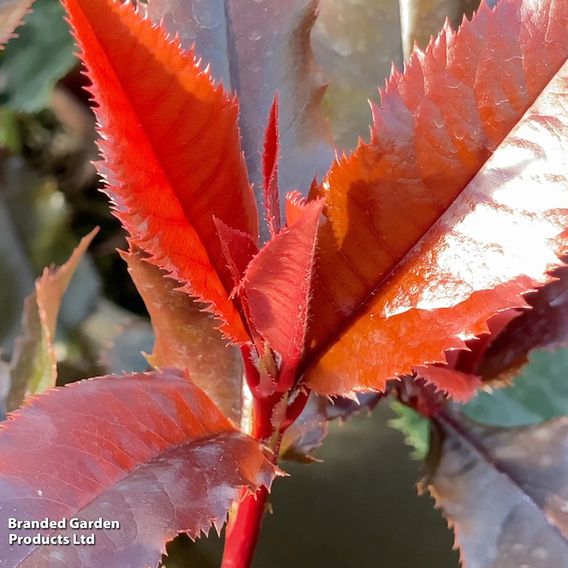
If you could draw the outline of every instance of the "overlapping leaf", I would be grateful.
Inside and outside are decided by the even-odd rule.
[[[479,364],[478,372],[486,379],[492,379],[503,373],[509,374],[519,369],[527,360],[527,353],[534,348],[546,348],[553,349],[568,344],[568,269],[562,267],[554,274],[558,279],[539,292],[527,297],[527,301],[532,309],[526,312],[508,324],[490,345]]]
[[[568,203],[567,163],[568,127],[568,43],[564,32],[568,23],[568,5],[561,0],[502,0],[492,12],[486,5],[455,34],[446,28],[424,53],[416,53],[402,75],[395,73],[384,92],[381,107],[375,109],[371,144],[361,144],[352,156],[337,161],[315,195],[326,196],[326,218],[319,235],[320,251],[304,368],[307,384],[320,393],[339,394],[368,389],[383,389],[388,379],[412,372],[412,367],[445,361],[445,351],[463,348],[466,340],[487,331],[486,321],[500,311],[526,305],[521,295],[550,281],[547,272],[560,264],[558,257],[565,250]]]
[[[568,360],[568,349],[562,348],[554,351],[543,349],[533,351],[530,355],[528,363],[510,385],[488,392],[479,392],[476,398],[460,409],[465,415],[481,423],[499,426],[517,426],[535,424],[551,419],[568,415],[568,382],[567,378]]]
[[[211,305],[211,309],[222,322],[222,330],[236,341],[245,341],[246,335],[241,319],[226,293],[232,286],[213,220],[214,216],[257,240],[257,214],[240,147],[236,101],[214,84],[206,71],[201,70],[192,53],[186,52],[165,37],[162,31],[135,13],[133,7],[114,0],[65,0],[71,23],[94,87],[104,163],[99,163],[99,171],[105,176],[116,213],[133,238],[134,243],[150,254],[150,260],[181,283],[185,291]]]
[[[144,260],[144,255],[138,249],[121,254],[128,265],[128,269],[145,303],[151,318],[156,340],[150,361],[154,367],[187,370],[192,381],[206,392],[225,414],[239,424],[241,410],[243,369],[239,352],[233,346],[228,346],[214,326],[210,315],[201,311],[202,306],[183,293],[175,290],[175,283],[165,277],[164,273]]]
[[[444,416],[438,420],[444,436],[439,463],[431,478],[425,482],[454,529],[463,564],[469,568],[509,568],[521,566],[536,568],[565,568],[568,564],[568,519],[566,512],[568,501],[568,418],[561,418],[536,426],[516,428],[492,428],[484,427],[455,416]]]
[[[276,92],[279,97],[281,144],[281,158],[279,172],[280,189],[284,193],[293,189],[307,190],[313,178],[324,174],[332,160],[332,149],[328,140],[327,126],[320,113],[319,105],[323,90],[323,85],[314,63],[310,45],[310,33],[316,17],[317,2],[313,0],[296,0],[285,2],[277,0],[265,0],[260,4],[246,0],[150,0],[148,4],[149,15],[157,21],[162,19],[167,30],[180,35],[183,44],[187,49],[195,42],[197,54],[211,65],[213,75],[238,94],[241,107],[240,122],[247,165],[259,202],[262,198],[262,167],[264,126]]]
[[[62,299],[80,260],[98,231],[96,228],[83,238],[67,262],[59,268],[45,269],[43,275],[36,281],[35,292],[26,299],[22,321],[23,331],[16,343],[10,367],[11,383],[6,405],[9,411],[18,408],[26,395],[37,394],[55,385],[57,378],[57,362],[54,347],[57,320]]]
[[[281,216],[279,194],[279,169],[278,165],[279,157],[279,128],[278,99],[275,97],[270,113],[268,122],[265,133],[263,155],[263,173],[264,205],[266,220],[271,237],[273,237],[280,231],[281,225]]]
[[[74,566],[156,566],[164,549],[164,542],[182,531],[196,539],[214,523],[219,526],[223,523],[229,508],[244,488],[254,493],[261,486],[268,487],[276,472],[255,441],[237,431],[206,395],[185,377],[171,372],[104,377],[76,383],[33,399],[31,404],[11,415],[11,419],[0,430],[0,509],[4,528],[8,517],[31,520],[47,517],[54,520],[75,517],[94,520],[100,517],[120,522],[120,530],[97,532],[96,546],[10,546],[6,537],[0,544],[0,556],[6,566],[30,567],[63,564]],[[57,532],[46,530],[43,534],[69,536],[71,528]]]
[[[371,412],[382,396],[375,393],[363,393],[358,395],[355,400],[342,398],[330,399],[311,393],[306,405],[297,420],[286,430],[281,443],[280,452],[283,459],[309,463],[316,459],[311,455],[312,451],[320,446],[327,435],[330,421],[338,419],[343,422],[356,414],[366,411]]]
[[[295,371],[301,356],[306,333],[308,305],[312,287],[312,270],[316,246],[317,228],[323,205],[322,201],[315,201],[304,206],[302,214],[294,224],[284,229],[259,252],[248,266],[239,289],[248,307],[253,325],[267,342],[271,349],[275,350],[282,359],[281,372],[281,387],[284,392],[294,384]]]

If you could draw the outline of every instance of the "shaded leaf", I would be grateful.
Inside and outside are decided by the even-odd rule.
[[[518,428],[493,428],[483,427],[462,418],[445,416],[437,419],[444,436],[440,460],[432,476],[424,484],[435,498],[455,532],[463,564],[469,568],[510,568],[522,566],[533,568],[565,568],[568,564],[568,446],[568,418],[562,418],[537,426]]]
[[[45,266],[51,264],[63,264],[73,252],[74,235],[70,228],[70,216],[64,197],[51,178],[37,176],[20,156],[5,156],[1,163],[0,200],[0,290],[0,346],[8,353],[13,352],[13,342],[19,333],[25,297],[34,291],[34,277],[41,274]],[[86,258],[80,263],[65,295],[59,314],[58,337],[65,341],[72,341],[78,328],[93,310],[98,297],[100,280],[90,260]],[[85,353],[80,356],[86,361]]]
[[[318,461],[311,454],[313,450],[320,446],[327,435],[330,421],[338,419],[342,422],[363,411],[371,412],[382,396],[374,393],[359,394],[355,400],[340,398],[330,399],[311,393],[305,407],[300,415],[285,432],[281,443],[280,454],[283,459],[307,463]]]
[[[430,443],[430,420],[406,405],[396,401],[392,401],[390,406],[395,413],[397,417],[388,421],[388,425],[402,433],[406,444],[412,448],[411,458],[417,460],[424,460],[428,454]]]
[[[0,44],[6,43],[11,36],[16,27],[20,24],[22,19],[29,10],[34,0],[0,0]]]
[[[240,147],[236,100],[214,85],[207,72],[200,69],[192,53],[183,51],[148,20],[135,13],[133,7],[113,0],[65,0],[65,5],[91,79],[97,103],[96,113],[102,138],[99,143],[105,162],[98,164],[99,170],[106,178],[115,213],[129,232],[134,243],[150,254],[150,260],[182,284],[183,291],[204,301],[222,322],[221,330],[239,343],[247,338],[240,316],[228,296],[231,280],[216,232],[213,216],[250,235],[255,241],[257,234],[257,213]]]
[[[149,370],[150,365],[144,356],[144,354],[151,352],[155,337],[153,332],[152,327],[148,321],[141,318],[138,320],[130,321],[120,328],[115,338],[111,341],[111,345],[102,351],[101,356],[101,361],[105,369],[112,374],[117,374],[125,372],[143,372]]]
[[[213,524],[222,525],[229,509],[243,489],[253,492],[262,486],[269,487],[275,471],[256,442],[237,431],[205,394],[182,375],[170,372],[105,377],[83,381],[33,399],[31,404],[11,415],[11,420],[0,429],[0,504],[4,515],[23,520],[47,517],[54,519],[77,517],[94,520],[100,517],[120,521],[120,530],[97,533],[96,546],[9,546],[6,538],[0,544],[0,556],[8,566],[45,566],[60,563],[72,566],[155,566],[165,550],[165,543],[181,531],[196,539]],[[72,528],[58,532],[42,531],[55,535],[70,535]],[[76,484],[77,472],[81,472],[81,482]]]
[[[5,161],[0,169],[2,178],[0,188],[0,275],[2,284],[0,286],[0,308],[2,315],[0,319],[0,337],[4,348],[10,349],[18,332],[21,311],[26,295],[33,291],[34,281],[34,272],[28,258],[26,248],[23,243],[13,217],[7,198],[11,185],[7,175],[8,169]],[[25,180],[29,181],[27,175]]]
[[[527,355],[532,349],[545,347],[551,349],[566,345],[568,341],[568,269],[562,268],[554,273],[558,280],[552,283],[536,293],[527,296],[527,302],[532,308],[508,324],[502,332],[492,342],[479,365],[478,371],[486,380],[496,378],[503,374],[510,375],[519,370],[527,361]]]
[[[151,366],[146,358],[146,354],[151,352],[154,341],[154,334],[150,321],[103,298],[97,304],[97,308],[84,322],[80,330],[90,352],[96,354],[99,367],[93,374],[118,374],[124,372],[141,372],[149,370]]]
[[[332,159],[332,150],[328,141],[327,126],[320,114],[319,103],[324,90],[314,63],[310,43],[310,33],[316,17],[316,0],[294,0],[283,3],[278,0],[264,0],[260,3],[243,0],[149,0],[149,15],[157,21],[163,18],[165,27],[171,32],[179,33],[183,44],[187,49],[195,42],[197,52],[211,67],[216,80],[222,80],[226,88],[236,91],[241,103],[240,123],[249,174],[256,189],[258,201],[262,199],[262,165],[264,122],[269,113],[275,94],[278,93],[281,155],[279,180],[282,193],[298,188],[306,191],[315,175],[324,175]]]
[[[0,102],[8,107],[27,112],[36,112],[48,106],[55,83],[69,72],[78,62],[74,54],[73,41],[66,23],[63,18],[63,10],[59,2],[52,0],[36,0],[33,9],[24,26],[18,30],[18,38],[8,43],[0,63],[0,74],[2,78],[2,85],[0,89]]]
[[[54,346],[57,319],[64,294],[82,257],[98,231],[97,227],[83,238],[67,262],[59,268],[45,269],[42,276],[36,281],[34,293],[26,299],[22,321],[22,334],[16,343],[10,366],[11,384],[7,402],[8,411],[18,408],[26,396],[39,393],[56,385],[57,375],[57,362]]]
[[[399,0],[319,0],[319,14],[312,33],[313,48],[317,63],[321,66],[325,81],[329,84],[322,103],[322,110],[329,119],[336,143],[340,149],[350,149],[356,146],[359,137],[367,133],[371,116],[368,99],[377,100],[377,86],[382,85],[390,73],[392,65],[402,68],[402,54]]]
[[[362,143],[351,157],[338,159],[316,195],[326,197],[325,221],[320,231],[318,267],[307,342],[308,352],[303,364],[307,384],[319,393],[344,395],[357,390],[383,389],[388,379],[411,373],[414,366],[446,362],[445,351],[465,348],[465,341],[488,331],[486,321],[500,311],[527,305],[521,295],[552,280],[547,273],[560,264],[558,257],[565,250],[568,201],[566,178],[568,133],[566,88],[568,44],[563,33],[568,23],[568,4],[562,1],[501,0],[493,12],[485,7],[457,33],[445,29],[424,55],[415,53],[402,76],[395,72],[382,96],[382,106],[375,109],[371,144]]]
[[[469,417],[479,422],[501,426],[516,426],[534,424],[557,417],[568,415],[568,349],[563,348],[552,352],[547,350],[536,350],[530,355],[528,363],[510,386],[489,392],[479,392],[476,398],[461,409]]]
[[[149,358],[151,365],[160,368],[175,368],[187,371],[193,382],[206,392],[225,414],[239,425],[242,402],[242,382],[243,372],[240,354],[236,348],[227,345],[214,325],[214,321],[209,314],[202,311],[205,306],[176,290],[175,283],[165,277],[164,273],[144,260],[144,255],[138,250],[120,253],[128,265],[129,272],[148,309],[156,338],[152,354]]]
[[[292,387],[295,378],[294,374],[302,353],[306,333],[308,305],[311,294],[312,274],[318,225],[323,205],[323,201],[315,201],[305,206],[303,214],[294,224],[284,229],[259,252],[248,266],[239,288],[249,311],[253,326],[267,342],[269,346],[281,356],[280,382],[279,387],[283,393]]]

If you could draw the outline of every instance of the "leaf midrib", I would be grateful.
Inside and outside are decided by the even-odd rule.
[[[568,539],[559,528],[530,494],[524,489],[521,481],[514,476],[497,457],[492,455],[488,449],[464,428],[454,416],[454,412],[448,412],[446,408],[434,419],[439,422],[445,429],[453,431],[454,435],[468,445],[472,452],[478,455],[488,467],[493,469],[499,474],[517,491],[523,495],[545,520],[547,524],[568,547]]]
[[[466,182],[462,188],[426,231],[388,271],[384,273],[369,292],[353,309],[350,314],[341,320],[340,324],[320,346],[314,350],[301,366],[301,375],[303,379],[308,378],[308,385],[310,373],[321,359],[325,356],[328,351],[341,340],[364,314],[366,309],[390,278],[399,270],[406,260],[433,230],[448,211],[468,188],[472,182],[480,173],[488,162],[499,150],[506,141],[511,133],[524,119],[555,79],[568,60],[566,58],[554,72],[543,88],[529,104],[527,108],[518,119],[505,134],[499,144],[494,150],[489,152],[487,157],[480,165],[472,177]]]

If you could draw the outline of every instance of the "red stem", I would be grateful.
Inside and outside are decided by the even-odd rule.
[[[248,495],[239,505],[236,514],[229,522],[227,526],[225,544],[221,568],[248,568],[252,560],[259,534],[268,492],[263,486],[255,495]]]
[[[239,503],[236,510],[232,514],[227,525],[223,556],[221,568],[249,568],[259,536],[262,519],[268,495],[267,488],[262,488],[253,495],[248,495]],[[273,428],[271,419],[274,407],[282,397],[280,392],[268,397],[259,396],[255,387],[258,383],[258,373],[250,360],[249,352],[243,351],[243,357],[245,361],[245,370],[247,381],[253,394],[253,423],[251,436],[260,441],[270,438],[272,434]],[[277,455],[273,459],[276,464]]]

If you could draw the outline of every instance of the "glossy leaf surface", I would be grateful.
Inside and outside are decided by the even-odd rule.
[[[54,346],[58,314],[63,297],[82,257],[99,230],[95,229],[83,238],[67,262],[59,268],[45,269],[41,277],[36,281],[35,292],[26,299],[22,321],[23,333],[16,342],[10,368],[11,383],[7,401],[8,411],[18,408],[26,396],[40,393],[56,384],[57,376],[57,362]]]
[[[568,498],[568,418],[562,418],[536,426],[520,428],[486,428],[462,419],[444,417],[439,420],[444,436],[440,461],[427,486],[454,529],[461,554],[462,563],[469,568],[511,568],[525,565],[534,568],[565,568],[568,564],[568,519],[566,513]]]
[[[328,139],[327,126],[319,112],[319,104],[324,88],[313,58],[310,43],[310,35],[316,16],[316,0],[310,0],[264,0],[258,3],[247,0],[149,0],[149,15],[159,22],[163,18],[165,27],[171,32],[179,33],[183,44],[187,49],[195,42],[197,54],[211,65],[213,75],[228,88],[237,93],[241,104],[240,123],[249,175],[254,185],[258,200],[262,200],[262,165],[264,128],[275,94],[278,94],[281,156],[279,181],[282,194],[293,189],[307,191],[313,178],[326,172],[333,157]]]
[[[152,262],[183,284],[183,290],[212,306],[211,310],[223,322],[222,331],[237,341],[245,341],[246,335],[239,315],[228,298],[231,282],[213,221],[214,216],[257,239],[257,214],[240,147],[237,119],[237,103],[200,68],[192,53],[182,51],[177,44],[167,39],[162,31],[137,14],[132,7],[113,0],[65,0],[65,4],[89,74],[98,106],[95,110],[102,138],[99,145],[105,161],[98,165],[108,184],[107,190],[114,204],[115,212],[132,237],[134,243],[149,254]]]
[[[185,294],[176,290],[175,283],[166,278],[162,271],[144,260],[144,255],[138,250],[130,251],[121,255],[127,263],[129,271],[145,303],[151,318],[155,336],[155,342],[152,354],[149,358],[152,365],[159,368],[175,368],[187,371],[192,381],[206,392],[225,414],[239,424],[242,398],[242,365],[240,355],[236,348],[227,345],[214,325],[214,321],[208,313],[202,311],[204,306],[193,300]]]
[[[319,235],[320,251],[304,368],[308,385],[323,394],[341,394],[368,389],[384,389],[387,379],[411,373],[414,366],[445,362],[445,351],[464,348],[464,341],[487,331],[486,321],[500,311],[526,305],[521,295],[550,281],[548,271],[556,267],[566,245],[564,234],[568,210],[567,155],[568,136],[567,65],[568,45],[564,33],[568,20],[568,6],[564,1],[504,0],[492,11],[486,6],[456,34],[446,29],[424,54],[416,54],[402,75],[395,73],[382,96],[382,107],[374,109],[374,124],[371,144],[361,144],[354,154],[335,163],[316,195],[326,196],[325,220]]]
[[[81,382],[35,398],[29,405],[13,414],[0,430],[0,497],[3,531],[0,555],[7,567],[50,566],[59,563],[70,566],[156,566],[164,549],[164,542],[182,531],[195,538],[208,531],[212,524],[223,525],[229,508],[244,488],[254,492],[261,486],[269,486],[275,472],[256,442],[237,431],[205,394],[182,375],[171,372],[104,377]],[[120,521],[120,530],[97,532],[96,546],[9,546],[6,531],[7,516],[19,519],[56,519],[76,517],[93,520],[100,517]],[[72,529],[53,534],[69,535]],[[82,472],[79,483],[76,472]]]

